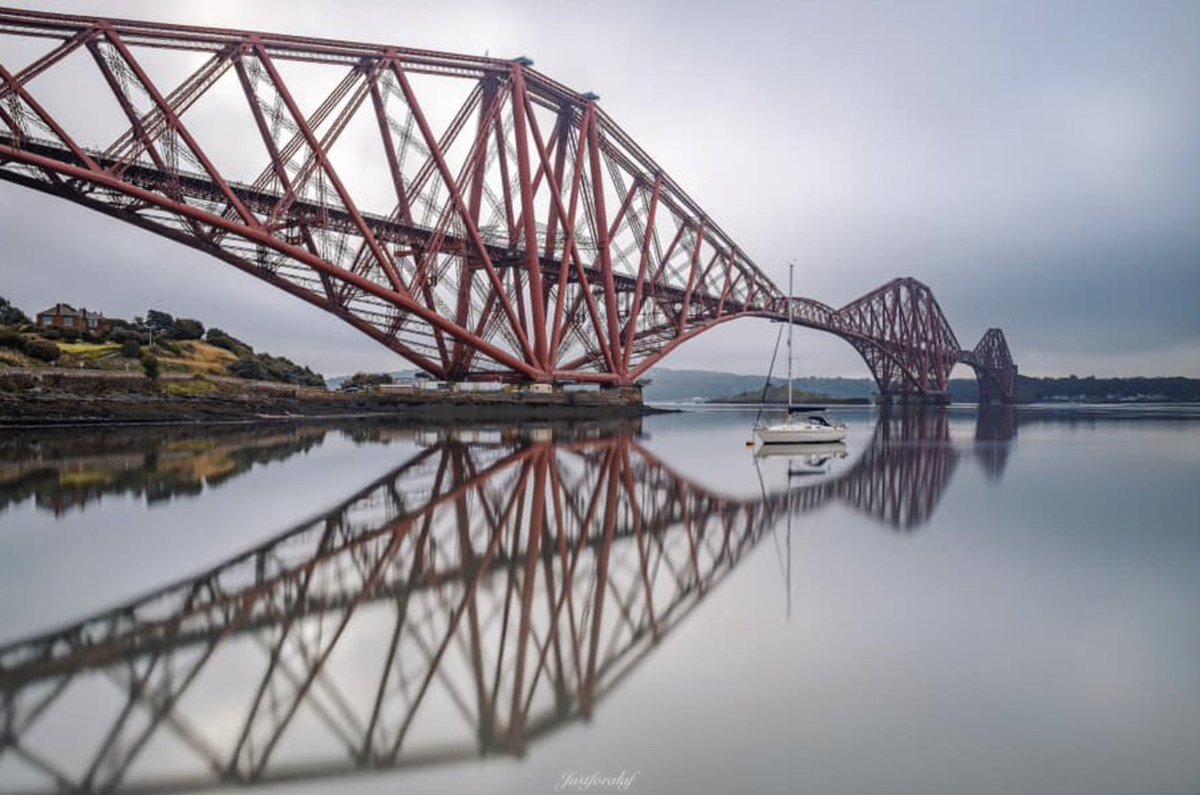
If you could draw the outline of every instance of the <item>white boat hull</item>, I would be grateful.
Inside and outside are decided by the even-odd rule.
[[[777,425],[756,429],[756,433],[764,444],[800,444],[836,442],[845,439],[847,434],[845,428],[829,427],[821,428],[808,426],[792,425]]]

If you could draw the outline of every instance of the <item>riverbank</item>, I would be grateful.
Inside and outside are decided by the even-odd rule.
[[[468,421],[635,417],[666,411],[644,405],[639,390],[553,391],[385,390],[351,393],[217,377],[166,375],[154,381],[135,375],[90,371],[0,370],[0,427],[63,425],[168,423],[251,422],[344,417],[399,417],[419,420]]]

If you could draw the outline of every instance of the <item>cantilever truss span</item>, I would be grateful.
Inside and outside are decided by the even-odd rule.
[[[676,346],[727,320],[751,316],[784,319],[788,299],[736,244],[597,104],[597,96],[575,92],[531,68],[528,59],[508,60],[264,33],[0,9],[0,178],[70,200],[191,246],[328,311],[438,378],[633,384]],[[973,365],[991,396],[1011,397],[1012,358],[962,351],[927,286],[901,278],[838,310],[796,297],[800,323],[844,337],[864,357],[884,395],[944,396],[949,371],[959,360]]]

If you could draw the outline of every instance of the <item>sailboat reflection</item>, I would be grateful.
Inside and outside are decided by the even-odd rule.
[[[787,515],[800,514],[838,498],[896,528],[910,528],[927,518],[949,479],[952,451],[933,428],[884,419],[871,446],[851,470],[834,480],[745,499],[728,498],[692,482],[653,455],[631,431],[499,436],[490,441],[436,440],[331,510],[209,570],[58,631],[0,647],[0,781],[6,791],[173,791],[347,775],[359,771],[461,762],[487,754],[523,754],[531,741],[593,714],[597,706]]]
[[[849,452],[845,442],[832,442],[821,444],[784,444],[762,445],[755,452],[755,459],[783,458],[788,460],[788,477],[828,474],[830,461],[836,459],[845,459]]]
[[[863,452],[845,471],[789,490],[796,512],[804,513],[833,502],[842,504],[896,529],[913,530],[928,521],[945,491],[964,452],[951,442],[950,416],[945,410],[911,409],[881,410],[870,439]],[[999,412],[980,412],[977,416],[974,442],[970,453],[978,459],[989,477],[998,480],[1002,477],[1010,445],[1017,432],[1011,407],[999,407]],[[789,463],[789,477],[799,474],[829,474],[829,463],[842,457],[840,450],[822,451],[830,454],[797,458],[784,449],[779,456]],[[760,456],[761,448],[756,455],[760,460],[776,458],[772,452]]]

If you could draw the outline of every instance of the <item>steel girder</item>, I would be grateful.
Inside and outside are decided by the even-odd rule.
[[[340,317],[434,375],[454,379],[499,375],[541,382],[564,378],[625,384],[661,343],[705,320],[759,306],[775,289],[717,225],[597,106],[594,96],[577,94],[532,69],[525,58],[513,61],[246,32],[2,10],[0,34],[62,41],[29,65],[3,64],[0,88],[0,160],[5,178],[76,201],[211,253]],[[103,148],[80,143],[97,133],[61,120],[34,96],[47,75],[84,67],[101,77],[120,130]],[[194,56],[192,71],[167,77],[155,72],[159,52]],[[221,124],[205,123],[218,103]]]
[[[962,355],[956,337],[929,287],[914,278],[897,278],[837,309],[810,299],[792,298],[792,318],[796,324],[828,332],[844,339],[858,351],[871,371],[881,395],[889,398],[915,396],[937,401],[946,399],[950,372]],[[767,317],[784,320],[788,316],[786,298],[773,303]]]
[[[333,314],[438,378],[633,383],[678,345],[731,318],[776,315],[786,297],[701,208],[597,104],[595,95],[577,93],[532,69],[527,59],[506,60],[275,34],[0,9],[0,40],[47,41],[49,49],[18,65],[0,50],[0,177],[86,206],[201,250]],[[931,296],[909,286],[882,289],[839,311],[841,325],[829,328],[859,349],[884,393],[941,394],[945,388],[944,348],[950,335]],[[57,79],[89,106],[85,117],[41,100],[43,86]]]

